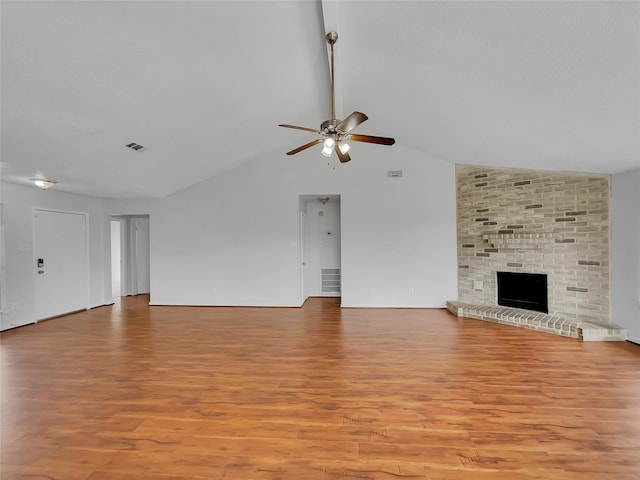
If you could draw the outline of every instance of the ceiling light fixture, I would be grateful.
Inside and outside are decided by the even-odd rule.
[[[332,153],[335,144],[335,140],[330,137],[325,140],[324,140],[322,152],[323,156],[330,157]]]
[[[46,179],[44,178],[39,177],[35,178],[31,178],[30,180],[38,187],[44,190],[46,190],[51,188],[56,185],[57,182],[53,180]]]

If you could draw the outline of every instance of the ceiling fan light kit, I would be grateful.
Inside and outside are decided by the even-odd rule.
[[[350,147],[348,141],[371,143],[382,145],[394,145],[395,139],[387,137],[381,137],[351,133],[351,130],[369,118],[363,113],[355,111],[343,120],[336,119],[335,108],[334,50],[338,36],[336,32],[328,32],[325,38],[330,47],[331,57],[331,112],[332,118],[323,122],[318,129],[303,127],[287,124],[279,124],[280,127],[296,129],[315,133],[322,137],[289,151],[286,155],[294,155],[321,142],[323,145],[321,153],[330,158],[334,150],[341,164],[351,161],[349,153]]]

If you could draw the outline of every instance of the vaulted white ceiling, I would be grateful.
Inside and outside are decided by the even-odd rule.
[[[1,147],[3,180],[25,184],[39,172],[58,181],[59,190],[105,197],[155,197],[170,194],[261,155],[288,151],[314,138],[313,134],[276,127],[281,122],[316,128],[330,116],[330,82],[325,33],[334,29],[340,34],[336,47],[337,113],[340,118],[357,109],[370,116],[357,132],[394,137],[403,145],[450,162],[605,173],[616,173],[640,167],[640,2],[398,1],[1,1]],[[320,155],[318,148],[300,153],[302,162]],[[124,146],[132,141],[146,147],[135,152]]]

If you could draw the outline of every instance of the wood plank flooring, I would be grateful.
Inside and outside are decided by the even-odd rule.
[[[538,332],[457,317],[440,309],[340,309],[338,299],[309,299],[303,308],[147,307],[147,296],[123,298],[122,304],[83,312],[2,333],[0,350],[1,414],[1,479],[93,480],[270,479],[348,479],[517,480],[602,479],[628,480],[640,478],[640,347],[629,343],[587,343]]]

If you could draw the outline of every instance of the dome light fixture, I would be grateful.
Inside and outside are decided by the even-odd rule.
[[[31,178],[30,180],[38,187],[44,190],[46,190],[51,188],[57,184],[57,182],[55,181],[40,177],[35,177],[37,178]]]

